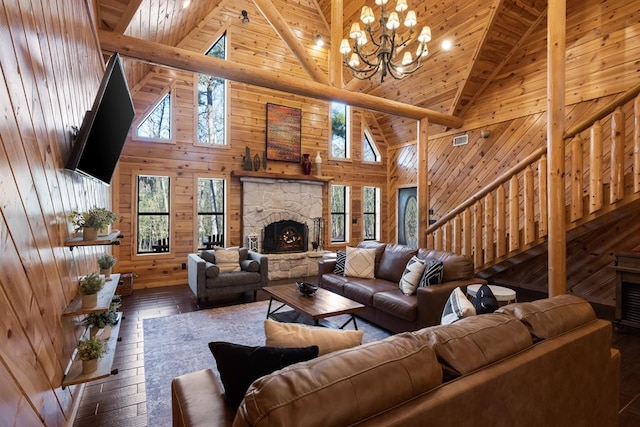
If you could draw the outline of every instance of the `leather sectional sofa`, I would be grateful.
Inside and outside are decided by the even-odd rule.
[[[443,309],[452,291],[459,286],[465,294],[467,285],[487,283],[484,279],[474,278],[473,263],[465,256],[443,251],[410,248],[404,245],[366,241],[358,244],[358,248],[376,249],[375,279],[354,278],[334,273],[335,259],[319,261],[318,284],[322,287],[365,305],[365,310],[358,312],[358,316],[374,323],[392,332],[411,331],[426,327],[440,324]],[[415,295],[408,296],[403,294],[399,287],[399,283],[408,261],[415,255],[422,259],[436,258],[444,263],[443,280],[441,284],[418,288]]]
[[[530,303],[516,303],[502,307],[495,313],[465,318],[452,324],[398,334],[382,340],[335,352],[292,365],[255,380],[246,393],[236,414],[227,405],[215,374],[210,369],[194,372],[175,378],[172,384],[173,423],[175,427],[218,426],[348,426],[518,426],[618,426],[620,353],[611,347],[612,331],[611,322],[597,319],[589,303],[575,296],[563,295]]]

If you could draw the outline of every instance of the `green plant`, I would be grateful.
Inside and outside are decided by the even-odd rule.
[[[99,358],[106,353],[106,349],[103,342],[99,339],[94,337],[83,340],[80,340],[77,347],[77,355],[80,360],[85,361],[91,360]]]
[[[89,295],[94,294],[100,291],[104,286],[104,280],[100,277],[98,273],[94,272],[89,274],[82,279],[79,284],[78,291],[81,295]]]
[[[83,228],[94,228],[100,230],[105,228],[114,223],[118,218],[117,214],[105,208],[99,207],[94,207],[85,212],[73,211],[69,216],[75,231],[79,231]]]
[[[117,315],[115,311],[110,310],[106,312],[94,313],[87,314],[81,323],[85,326],[94,327],[99,329],[103,329],[107,326],[112,326],[117,324]]]
[[[107,254],[98,258],[97,261],[101,269],[106,269],[110,268],[117,262],[117,258],[111,255]]]

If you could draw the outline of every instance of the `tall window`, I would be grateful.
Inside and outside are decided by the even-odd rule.
[[[342,185],[331,185],[331,191],[331,242],[346,242],[348,237],[349,197],[349,187]]]
[[[169,92],[161,99],[146,117],[142,120],[136,129],[136,136],[144,138],[158,139],[167,140],[171,140],[171,93]]]
[[[369,131],[365,127],[363,134],[363,160],[370,162],[381,162],[381,157],[379,151]]]
[[[205,248],[204,242],[210,240],[213,235],[217,242],[224,242],[225,224],[225,179],[202,178],[198,178],[197,188],[198,194],[197,202],[198,238],[198,248],[201,249]]]
[[[380,189],[376,187],[363,187],[363,214],[364,240],[379,240],[380,230],[379,211],[380,213]]]
[[[166,176],[139,175],[137,182],[137,253],[140,254],[158,252],[169,252],[170,238],[169,234],[170,230],[170,178]]]
[[[350,158],[349,149],[349,110],[347,105],[339,103],[333,102],[331,104],[331,156],[335,158]]]
[[[198,110],[197,127],[197,140],[199,143],[215,145],[222,145],[226,144],[226,80],[208,75],[199,73],[197,85],[197,105]],[[226,59],[226,34],[223,34],[209,50],[205,54],[208,56],[220,59]]]

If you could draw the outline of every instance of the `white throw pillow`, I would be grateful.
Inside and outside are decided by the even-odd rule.
[[[444,308],[441,319],[441,324],[444,325],[450,324],[460,319],[476,315],[476,311],[474,306],[467,298],[462,291],[460,287],[456,287],[452,292]]]
[[[219,267],[221,273],[224,273],[241,271],[241,267],[239,261],[239,252],[238,248],[231,248],[227,249],[216,249],[215,252],[216,265]]]
[[[291,323],[282,323],[267,318],[264,323],[265,335],[265,345],[272,347],[305,347],[313,345],[317,345],[319,349],[319,355],[325,354],[339,350],[354,347],[361,344],[363,335],[363,331],[359,330],[351,330],[335,329]]]
[[[346,259],[344,276],[362,278],[368,278],[372,279],[375,278],[375,249],[369,249],[346,247]]]
[[[414,255],[407,263],[404,271],[399,283],[399,286],[404,295],[414,295],[425,269],[425,262]]]

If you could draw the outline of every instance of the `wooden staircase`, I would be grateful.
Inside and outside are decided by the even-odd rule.
[[[564,134],[566,159],[565,174],[565,223],[568,256],[573,243],[590,234],[626,219],[640,208],[640,84],[571,128]],[[546,254],[548,221],[547,198],[547,147],[541,147],[517,165],[468,199],[427,229],[427,242],[430,247],[465,254],[473,260],[476,273],[479,277],[490,278],[521,263]],[[574,290],[569,282],[568,290]]]

